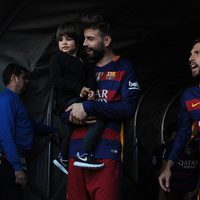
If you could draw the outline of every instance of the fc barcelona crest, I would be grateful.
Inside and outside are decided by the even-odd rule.
[[[107,71],[106,80],[114,80],[116,75],[116,72],[108,72]]]

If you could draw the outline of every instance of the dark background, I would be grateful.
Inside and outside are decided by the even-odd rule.
[[[200,35],[200,2],[193,0],[188,1],[136,0],[129,1],[125,0],[111,1],[99,0],[95,1],[89,0],[23,0],[0,0],[0,73],[9,62],[16,62],[25,66],[32,71],[29,88],[23,97],[25,103],[33,118],[39,121],[58,126],[62,136],[66,129],[51,112],[52,104],[52,86],[49,79],[48,68],[49,58],[56,49],[55,33],[58,25],[76,19],[84,12],[91,10],[104,13],[112,21],[115,28],[116,38],[114,47],[117,54],[133,60],[136,66],[141,86],[141,97],[135,117],[128,124],[126,130],[127,137],[124,155],[124,167],[125,177],[122,189],[122,199],[129,200],[156,199],[158,186],[151,165],[151,156],[157,145],[167,139],[166,126],[172,121],[176,120],[179,95],[184,88],[192,84],[192,80],[188,62],[193,40]],[[55,169],[51,163],[58,150],[55,144],[49,142],[49,138],[36,136],[34,148],[30,163],[29,185],[26,189],[25,199],[65,199],[66,177]]]

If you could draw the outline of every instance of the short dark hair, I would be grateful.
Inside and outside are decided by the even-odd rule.
[[[5,86],[9,84],[11,80],[11,77],[13,74],[17,76],[21,75],[22,73],[26,73],[24,74],[28,75],[29,71],[24,67],[20,65],[13,63],[11,63],[7,65],[3,71],[2,76],[3,82]]]
[[[93,29],[97,29],[101,32],[100,33],[104,35],[104,36],[107,35],[111,37],[113,37],[113,27],[110,21],[108,21],[108,19],[104,16],[100,14],[92,13],[88,13],[86,14],[81,17],[81,22],[84,30],[85,29],[91,28]]]
[[[82,44],[83,42],[83,32],[79,24],[77,23],[79,22],[68,22],[66,23],[65,23],[61,25],[57,28],[56,37],[57,41],[63,40],[62,39],[62,37],[65,36],[71,37],[74,41],[75,39],[75,43],[78,49]]]

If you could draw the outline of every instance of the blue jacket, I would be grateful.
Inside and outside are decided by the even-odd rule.
[[[7,159],[15,171],[23,169],[20,159],[21,156],[26,156],[32,147],[33,131],[39,134],[49,134],[58,132],[56,128],[48,125],[31,120],[22,103],[18,95],[14,92],[7,88],[0,93],[0,152],[5,154]]]
[[[22,165],[20,161],[20,154],[23,154],[27,152],[31,149],[32,145],[33,133],[32,124],[30,119],[21,101],[20,100],[18,95],[14,92],[7,88],[0,93],[0,148],[0,152],[3,152],[15,171],[20,170],[22,170]]]

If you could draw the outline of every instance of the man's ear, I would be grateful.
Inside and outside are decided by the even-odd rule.
[[[13,74],[12,73],[10,80],[16,82],[17,80],[17,76]]]
[[[111,44],[112,38],[109,36],[105,36],[104,39],[104,46],[107,47]]]

